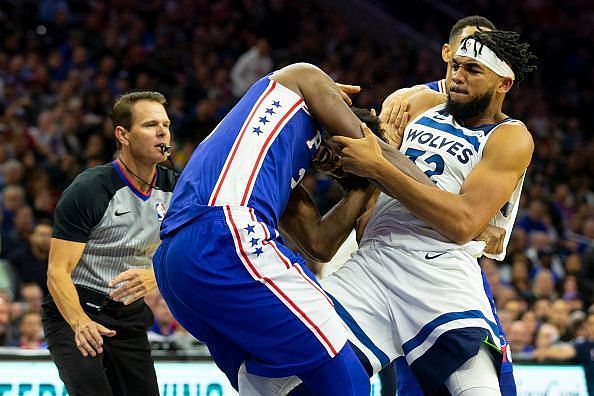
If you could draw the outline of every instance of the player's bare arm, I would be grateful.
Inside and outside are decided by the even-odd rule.
[[[393,102],[407,100],[418,92],[430,89],[425,85],[417,85],[412,87],[401,88],[393,92],[389,95],[386,98],[383,102],[382,107],[382,113],[384,108],[390,106]]]
[[[357,85],[354,85],[344,84],[336,82],[336,85],[343,100],[348,106],[352,106],[352,101],[349,95],[358,93],[361,91],[361,87]]]
[[[426,85],[415,85],[414,87],[406,88],[402,88],[389,95],[384,101],[382,105],[382,110],[379,116],[387,136],[389,145],[399,149],[402,142],[402,137],[404,133],[404,129],[411,119],[410,108],[410,100],[414,95],[413,103],[418,102],[418,98],[429,98],[428,101],[435,102],[439,102],[445,99],[439,94],[430,90]],[[424,90],[424,94],[416,94]]]
[[[429,89],[425,89],[417,92],[413,95],[408,98],[410,118],[409,120],[413,120],[426,111],[440,104],[445,103],[447,99],[447,95],[440,93],[434,91]]]
[[[506,233],[505,229],[488,224],[473,240],[484,241],[486,245],[483,251],[488,254],[500,254],[504,248],[504,242]],[[356,240],[358,244],[360,242],[368,222],[373,212],[380,191],[376,190],[367,203],[363,213],[359,217],[356,222]]]
[[[106,328],[98,323],[92,321],[82,308],[76,289],[70,276],[78,263],[86,245],[85,243],[64,240],[52,237],[49,255],[48,266],[48,288],[60,312],[66,321],[74,331],[76,344],[83,356],[95,356],[103,352],[103,341],[102,336],[115,336],[115,331]]]
[[[304,254],[317,261],[326,262],[330,260],[355,226],[357,219],[365,208],[367,203],[376,190],[373,186],[362,189],[357,189],[347,192],[335,206],[322,217],[315,203],[306,189],[302,185],[298,185],[291,193],[287,207],[280,220],[280,227],[299,247]]]
[[[344,93],[331,78],[318,67],[305,63],[298,63],[286,67],[272,74],[271,79],[294,91],[302,97],[313,117],[330,133],[356,138],[363,136],[359,127],[360,121],[349,108],[343,97]]]
[[[458,243],[467,243],[480,233],[495,214],[507,201],[527,167],[530,161],[534,146],[531,135],[523,125],[513,124],[505,124],[494,131],[484,150],[482,159],[475,169],[471,172],[463,184],[459,194],[455,194],[428,186],[411,178],[389,162],[382,154],[381,148],[375,139],[349,139],[338,137],[333,138],[345,147],[342,153],[342,161],[345,171],[374,179],[386,193],[402,202],[410,211],[450,239]]]
[[[429,88],[424,85],[419,85],[408,88],[402,88],[392,93],[384,100],[379,117],[384,128],[386,136],[390,145],[398,149],[401,145],[403,132],[410,119],[410,110],[409,98],[419,92]]]

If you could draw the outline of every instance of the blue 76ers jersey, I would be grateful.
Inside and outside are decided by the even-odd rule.
[[[302,98],[293,91],[265,76],[255,83],[208,137],[197,147],[181,175],[174,191],[170,207],[163,222],[161,236],[168,235],[197,217],[210,207],[227,205],[253,208],[259,219],[275,229],[279,218],[286,206],[290,192],[304,176],[321,142],[321,135]]]

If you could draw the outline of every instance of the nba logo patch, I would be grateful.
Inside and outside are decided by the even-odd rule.
[[[166,211],[166,207],[164,202],[162,201],[156,204],[156,206],[157,218],[159,222],[162,222],[164,218]]]

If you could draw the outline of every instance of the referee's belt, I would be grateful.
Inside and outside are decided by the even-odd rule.
[[[137,305],[137,303],[142,303],[143,299],[138,300],[129,305],[125,305],[124,303],[110,299],[109,295],[86,286],[74,284],[78,294],[81,306],[85,311],[93,313],[98,313],[104,310],[120,310],[126,308],[130,308]]]

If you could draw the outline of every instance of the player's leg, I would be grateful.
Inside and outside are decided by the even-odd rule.
[[[381,251],[373,246],[363,246],[351,256],[343,266],[331,275],[321,280],[320,283],[333,302],[337,312],[347,329],[348,338],[350,343],[370,377],[388,365],[397,357],[401,355],[398,351],[399,340],[394,321],[398,319],[390,313],[390,300],[395,297],[386,285],[391,277],[388,264],[384,267],[385,260],[382,256]]]
[[[395,348],[397,343],[394,337],[394,328],[388,305],[390,294],[385,287],[385,279],[388,275],[383,271],[381,255],[372,245],[360,249],[336,272],[320,281],[322,287],[333,301],[336,310],[347,329],[349,343],[369,377],[385,366],[396,356]],[[270,388],[268,383],[258,394],[273,395],[285,393],[273,393],[281,389],[285,389],[287,379],[274,379],[276,388]],[[312,391],[303,384],[301,384],[289,392],[290,396],[312,395]],[[253,382],[257,384],[261,384],[261,378],[256,378]],[[370,269],[381,268],[376,272]]]
[[[371,376],[387,365],[397,356],[396,347],[398,343],[393,323],[394,318],[390,314],[388,302],[392,296],[387,288],[385,280],[389,277],[389,271],[384,271],[381,251],[371,244],[360,249],[338,270],[331,275],[321,280],[321,285],[332,299],[336,310],[347,328],[349,343],[369,376]],[[312,395],[311,391],[302,383],[290,393],[291,396]]]
[[[397,394],[397,383],[396,370],[393,365],[388,365],[381,370],[378,374],[380,380],[381,388],[381,396],[392,396]]]
[[[450,392],[452,396],[497,396],[501,395],[496,365],[486,345],[482,345],[477,354],[469,359],[453,373],[448,378],[444,383]]]
[[[370,382],[367,374],[349,344],[347,343],[334,358],[319,367],[299,375],[305,386],[311,391],[313,395],[340,396],[346,396],[350,395],[355,396],[368,395],[370,392]]]
[[[366,395],[370,393],[370,383],[367,373],[359,363],[359,359],[354,353],[351,346],[347,343],[337,356],[320,367],[298,376],[275,378],[262,377],[248,373],[243,364],[239,374],[239,384],[240,394],[266,396],[283,396],[289,394],[293,396],[334,395]]]
[[[246,361],[247,352],[241,347],[211,326],[207,323],[201,320],[192,310],[178,302],[167,303],[174,317],[180,318],[179,323],[191,334],[197,339],[206,344],[213,360],[219,369],[226,375],[234,389],[239,390],[238,373],[242,364]]]
[[[238,345],[226,337],[201,318],[201,314],[194,307],[189,305],[184,302],[184,297],[180,298],[176,293],[184,289],[176,290],[170,286],[167,274],[166,265],[163,261],[166,257],[170,241],[166,239],[154,256],[155,268],[155,272],[160,292],[176,320],[191,334],[197,339],[206,344],[213,360],[219,369],[224,372],[234,389],[238,390],[238,371],[245,359],[246,352]]]
[[[302,258],[287,248],[276,238],[277,232],[258,220],[253,212],[229,209],[225,214],[230,237],[229,262],[233,254],[236,261],[225,273],[234,272],[235,288],[241,287],[241,293],[229,293],[217,288],[209,290],[209,296],[217,301],[225,299],[226,312],[225,321],[220,321],[220,311],[215,315],[210,315],[209,320],[218,322],[215,327],[246,349],[251,355],[246,361],[247,372],[265,377],[281,377],[303,374],[323,365],[339,354],[346,341],[346,334],[330,299],[323,291],[312,273],[307,269]],[[264,339],[260,334],[267,334]]]
[[[369,359],[367,355],[373,353],[367,349],[367,354],[362,351],[349,340],[348,343],[353,350],[366,372],[370,378],[374,373],[374,372]],[[282,389],[293,389],[287,394],[290,396],[311,396],[312,392],[304,385],[298,377],[291,377],[297,379],[297,382],[294,381],[290,382],[291,387],[287,386],[288,387]],[[349,338],[355,337],[353,334],[349,334]],[[382,383],[382,394],[384,389],[383,381]],[[389,332],[385,332],[386,334]],[[296,386],[294,385],[299,384]]]
[[[502,366],[502,370],[500,374],[499,380],[501,393],[504,396],[517,396],[517,389],[514,375],[511,362],[508,361],[508,363],[503,362]],[[505,365],[510,366],[505,372],[504,369]]]
[[[393,364],[396,370],[397,384],[397,394],[405,396],[424,396],[423,391],[406,360],[405,356],[401,356],[394,361]]]
[[[240,369],[238,374],[239,384],[239,393],[247,395],[272,396],[283,396],[289,394],[293,395],[292,391],[296,387],[301,387],[301,380],[296,376],[284,377],[276,378],[264,377],[248,373],[244,363]],[[311,395],[308,390],[306,395]]]
[[[499,330],[499,336],[501,344],[502,355],[502,359],[499,380],[501,392],[503,396],[516,396],[517,392],[511,359],[511,350],[507,340],[505,332],[497,314],[493,295],[485,273],[481,271],[484,289],[489,302]]]
[[[339,353],[346,342],[346,334],[328,296],[322,291],[314,276],[303,264],[303,260],[274,239],[276,231],[259,222],[251,211],[230,209],[208,219],[208,223],[182,230],[169,242],[165,240],[155,259],[156,274],[160,289],[165,282],[171,293],[164,292],[163,296],[174,314],[186,328],[189,321],[185,316],[196,317],[218,331],[224,338],[241,347],[247,354],[245,360],[248,373],[269,377],[281,377],[305,373],[326,363]],[[176,312],[175,302],[181,302],[190,312]],[[211,348],[211,353],[220,366],[220,359]],[[216,342],[206,340],[209,347]],[[205,339],[199,334],[194,334],[200,339]],[[231,369],[236,362],[233,358]],[[163,244],[168,250],[164,253]]]
[[[447,378],[467,361],[475,355],[485,340],[494,345],[494,352],[499,346],[499,335],[490,306],[483,290],[480,269],[473,257],[462,251],[454,251],[441,252],[437,259],[425,259],[425,252],[385,247],[382,251],[391,266],[394,279],[406,279],[406,282],[393,281],[389,287],[398,298],[392,299],[392,316],[400,319],[395,321],[396,330],[403,340],[402,348],[406,361],[422,390],[426,393],[435,393],[443,387]]]

